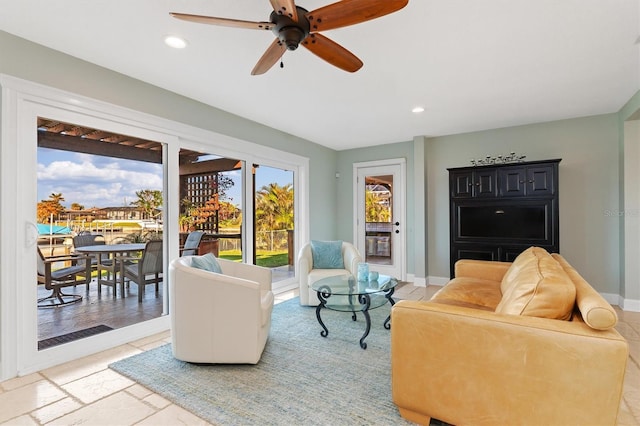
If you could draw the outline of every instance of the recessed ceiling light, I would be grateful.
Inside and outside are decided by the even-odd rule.
[[[418,114],[416,113],[421,113],[425,111],[424,107],[419,106],[412,108],[412,112]]]
[[[180,49],[184,48],[188,45],[187,44],[186,40],[177,36],[175,36],[169,35],[171,36],[166,36],[164,40],[165,44],[173,48]]]

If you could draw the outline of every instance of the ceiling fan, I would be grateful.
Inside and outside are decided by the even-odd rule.
[[[322,59],[339,68],[349,72],[354,72],[362,68],[363,62],[345,48],[319,33],[319,32],[357,24],[389,14],[401,9],[408,4],[408,0],[344,0],[310,11],[295,5],[295,0],[270,0],[273,9],[268,22],[258,22],[171,12],[173,17],[187,21],[215,25],[240,28],[272,31],[277,37],[258,61],[250,74],[257,75],[265,73],[283,56],[286,50],[295,50],[301,44]]]

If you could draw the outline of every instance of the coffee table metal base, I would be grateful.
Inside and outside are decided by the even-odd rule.
[[[316,309],[316,316],[319,323],[323,329],[319,334],[323,337],[327,337],[330,332],[322,320],[320,312],[324,308],[339,311],[352,312],[352,320],[356,322],[357,318],[356,311],[362,312],[365,318],[365,330],[359,341],[361,349],[367,349],[365,340],[369,333],[371,328],[371,319],[368,311],[371,305],[371,300],[370,295],[365,293],[357,295],[359,304],[355,306],[352,302],[352,296],[349,296],[349,304],[341,306],[339,310],[327,304],[328,299],[332,296],[329,285],[318,288],[317,295],[320,302]],[[391,288],[382,292],[392,307],[395,303],[392,297],[395,288]],[[383,327],[388,330],[390,329],[390,314],[384,322]]]

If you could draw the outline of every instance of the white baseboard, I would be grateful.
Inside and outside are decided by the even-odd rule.
[[[619,296],[620,301],[618,307],[619,305],[621,309],[625,311],[636,312],[640,312],[640,300],[634,299],[627,299],[620,297]]]
[[[448,277],[428,276],[428,281],[429,285],[442,286],[446,285],[450,280],[450,278]]]
[[[640,312],[640,300],[630,299],[626,299],[618,294],[606,293],[600,293],[603,298],[609,303],[613,305],[619,306],[622,310],[626,311],[635,312]]]
[[[423,277],[417,277],[413,274],[407,274],[407,282],[409,282],[413,283],[413,285],[420,287],[426,287],[426,279]]]
[[[420,287],[425,287],[428,285],[444,286],[450,279],[445,277],[436,277],[430,276],[426,277],[416,277],[411,274],[407,274],[407,281],[412,283],[414,285]]]
[[[622,301],[619,295],[618,294],[606,293],[600,293],[600,294],[606,301],[612,305],[616,305],[622,307],[621,303]]]

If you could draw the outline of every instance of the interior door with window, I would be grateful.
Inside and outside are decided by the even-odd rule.
[[[405,194],[404,161],[396,160],[388,162],[362,163],[354,165],[356,177],[356,223],[354,227],[356,231],[356,245],[365,262],[369,263],[369,269],[400,279],[405,279]]]

